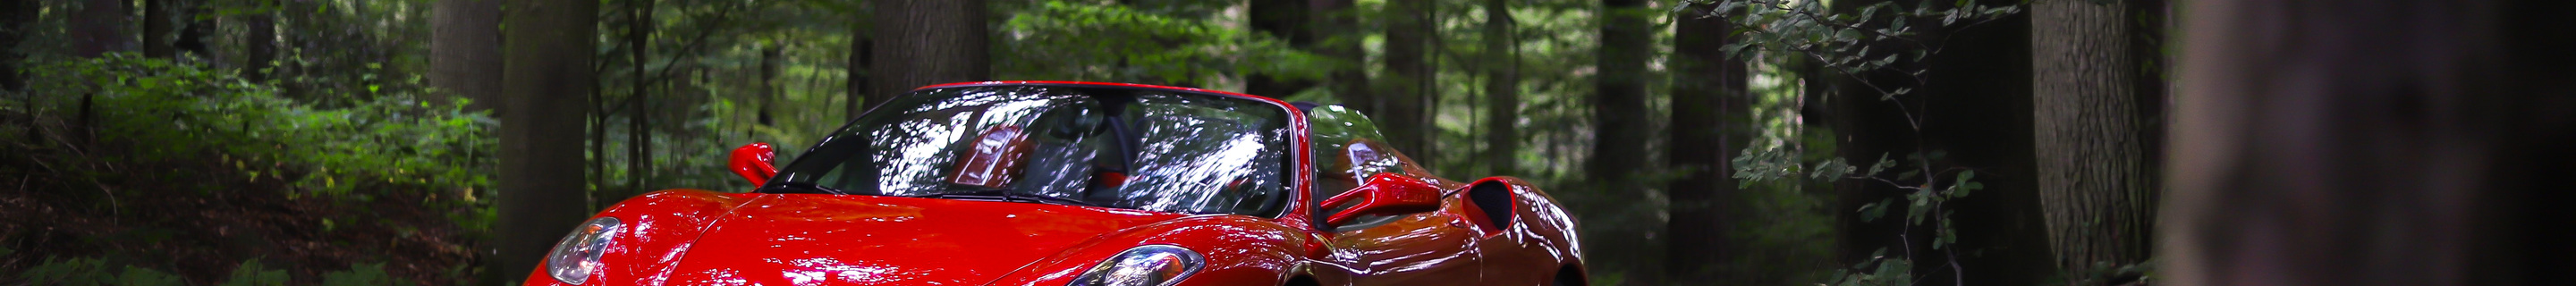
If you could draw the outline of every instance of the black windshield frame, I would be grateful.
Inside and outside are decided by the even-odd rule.
[[[1257,164],[1266,168],[1275,168],[1276,177],[1272,183],[1279,184],[1277,189],[1242,199],[1248,201],[1259,198],[1261,206],[1249,209],[1234,207],[1209,212],[1146,209],[1130,207],[1110,207],[1151,211],[1206,214],[1233,214],[1273,218],[1305,208],[1301,202],[1309,201],[1312,194],[1308,184],[1308,166],[1303,112],[1272,99],[1249,96],[1184,89],[1141,86],[1074,84],[1042,84],[1015,83],[1011,84],[977,84],[936,86],[916,90],[845,123],[830,136],[811,146],[797,158],[783,165],[776,177],[757,190],[766,193],[823,193],[822,188],[816,188],[816,178],[830,172],[834,166],[869,148],[865,140],[834,140],[843,137],[859,137],[846,133],[859,124],[867,124],[881,113],[890,113],[888,106],[939,100],[936,93],[957,89],[1028,88],[1062,89],[1113,102],[1127,102],[1107,105],[1113,110],[1137,100],[1132,95],[1149,93],[1252,103],[1244,107],[1267,106],[1268,110],[1255,109],[1255,112],[1275,112],[1275,114],[1256,114],[1274,122],[1250,129],[1277,136],[1270,139],[1284,145],[1274,157],[1282,159],[1273,164]],[[1133,163],[1141,137],[1131,134],[1132,130],[1118,130],[1122,155],[1116,158]],[[851,195],[877,195],[850,190]],[[807,187],[791,187],[800,184]]]

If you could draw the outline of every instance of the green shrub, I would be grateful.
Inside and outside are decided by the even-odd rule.
[[[111,268],[104,259],[94,258],[77,258],[58,260],[48,258],[44,263],[31,267],[20,275],[28,284],[77,286],[84,285],[114,285],[137,286],[168,285],[184,285],[179,277],[151,269],[127,265],[117,268]],[[121,269],[121,271],[110,271],[113,269]]]
[[[216,159],[251,178],[278,177],[296,182],[297,195],[330,195],[365,200],[381,195],[375,190],[434,189],[472,197],[463,191],[488,189],[496,122],[484,113],[463,111],[463,100],[447,100],[419,91],[385,90],[364,95],[303,95],[307,97],[332,97],[354,103],[343,107],[319,106],[279,95],[277,88],[245,81],[230,71],[118,53],[95,58],[50,62],[34,70],[34,90],[44,90],[53,96],[33,97],[15,105],[35,107],[27,112],[55,120],[45,123],[59,134],[79,134],[85,128],[98,143],[123,149],[113,153],[97,152],[72,160],[143,161],[186,159]]]

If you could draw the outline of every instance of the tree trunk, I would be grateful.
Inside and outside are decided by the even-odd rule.
[[[26,31],[35,27],[37,16],[36,10],[40,8],[38,1],[10,1],[6,3],[0,3],[0,94],[5,94],[24,91],[27,84],[22,71],[26,55],[20,47],[32,34]],[[21,110],[28,113],[32,116],[32,110]],[[33,125],[31,122],[21,123]]]
[[[1306,3],[1286,1],[1251,1],[1246,9],[1249,25],[1255,32],[1267,34],[1284,40],[1290,46],[1301,50],[1314,51],[1313,32],[1307,23],[1310,16]],[[1315,81],[1302,79],[1293,79],[1277,75],[1263,74],[1245,76],[1246,82],[1245,93],[1278,98],[1288,97],[1315,85]]]
[[[131,49],[133,38],[124,33],[124,27],[130,22],[125,0],[86,0],[80,11],[71,20],[76,55],[82,57],[96,57],[108,52],[127,51]]]
[[[758,109],[756,113],[756,122],[763,126],[774,126],[773,113],[778,101],[782,100],[783,94],[776,81],[782,62],[783,46],[775,43],[770,43],[760,48],[759,65],[755,84],[759,86],[758,91]]]
[[[2033,3],[2032,38],[2036,170],[2049,245],[2061,272],[2092,274],[2096,264],[2131,265],[2147,259],[2155,196],[2141,131],[2152,127],[2135,97],[2135,82],[2139,68],[2131,58],[2126,1],[2042,0]]]
[[[143,31],[142,38],[144,45],[144,56],[152,58],[168,59],[174,56],[175,50],[170,36],[175,29],[175,18],[172,14],[174,6],[172,2],[178,0],[143,0]]]
[[[599,2],[584,0],[511,0],[506,18],[505,42],[511,52],[505,56],[502,91],[512,111],[503,115],[500,136],[499,203],[498,254],[485,258],[485,285],[493,285],[525,277],[559,236],[580,223],[585,215],[582,138],[563,135],[584,133],[582,121],[591,105],[584,96],[593,93],[596,75],[592,69],[595,41],[563,39],[594,39]]]
[[[1593,182],[1614,191],[1632,191],[1637,189],[1636,176],[1646,159],[1647,120],[1645,70],[1651,43],[1643,0],[1604,0],[1605,7],[1601,17],[1595,94],[1592,99],[1593,124],[1596,130],[1589,170]]]
[[[914,88],[934,84],[989,80],[990,72],[986,2],[981,0],[874,0],[876,48],[871,53],[875,60],[871,68],[872,94],[888,98],[908,92]]]
[[[652,37],[652,28],[656,23],[653,17],[655,0],[634,0],[629,3],[629,14],[627,44],[633,78],[630,82],[629,116],[628,193],[602,201],[609,202],[621,200],[625,197],[641,194],[652,189],[646,185],[653,173],[652,155],[650,151],[652,131],[649,118],[653,117],[649,110],[651,77],[646,74]]]
[[[187,25],[181,29],[173,45],[178,51],[194,54],[202,58],[213,59],[215,55],[211,53],[211,49],[204,39],[213,33],[216,28],[212,17],[200,17],[204,16],[211,16],[210,0],[189,1],[185,13],[180,13],[180,18],[189,20]]]
[[[254,82],[266,82],[273,73],[276,36],[274,11],[263,11],[256,14],[248,15],[246,21],[245,58],[244,73],[248,79]],[[476,99],[484,99],[484,105],[495,107],[490,109],[496,110],[501,102],[499,95],[499,72],[497,17],[498,13],[496,5],[493,36],[495,55],[488,64],[490,68],[480,69],[493,76],[484,82],[490,87],[484,88],[486,97]],[[274,0],[261,0],[253,2],[266,6],[274,6]],[[439,72],[433,67],[432,77],[436,77]],[[445,59],[434,54],[433,58]],[[496,2],[502,0],[482,0]],[[444,86],[434,83],[433,86]]]
[[[1317,36],[1316,50],[1322,56],[1335,59],[1338,63],[1327,76],[1328,87],[1343,106],[1367,112],[1375,112],[1377,107],[1370,103],[1371,97],[1368,93],[1369,80],[1365,73],[1365,55],[1362,49],[1362,35],[1358,33],[1357,11],[1352,0],[1310,0],[1308,4]]]
[[[492,110],[498,115],[504,111],[499,100],[502,79],[501,22],[501,0],[439,0],[433,8],[431,54],[429,81],[432,86],[456,97],[470,100],[469,108],[473,110]],[[264,67],[266,62],[266,38],[255,39],[253,55],[254,67]],[[253,20],[254,38],[266,31],[259,26],[266,26],[266,15]]]
[[[1519,133],[1520,97],[1520,54],[1516,44],[1515,22],[1510,14],[1509,0],[1485,0],[1484,48],[1486,53],[1484,118],[1481,132],[1486,143],[1481,165],[1486,167],[1486,174],[1496,176],[1518,174],[1516,155],[1519,151],[1522,138]]]
[[[884,102],[890,95],[877,95],[872,93],[869,74],[873,72],[868,69],[872,64],[871,58],[874,42],[871,33],[869,17],[862,11],[862,15],[858,16],[850,32],[850,51],[845,68],[847,72],[845,107],[846,119],[855,119],[866,112],[868,108]]]
[[[1393,148],[1425,163],[1434,161],[1428,146],[1431,131],[1426,101],[1431,97],[1423,84],[1434,80],[1428,62],[1427,43],[1433,36],[1433,1],[1390,1],[1385,4],[1384,18],[1386,22],[1382,59],[1386,70],[1378,83],[1382,92],[1371,97],[1376,110],[1369,110]]]
[[[2575,269],[2576,209],[2565,206],[2576,194],[2568,192],[2567,163],[2576,160],[2576,94],[2563,85],[2576,81],[2575,62],[2565,51],[2576,50],[2576,26],[2566,25],[2564,11],[2576,10],[2576,2],[2540,0],[2394,0],[2311,3],[2300,0],[2193,1],[2185,29],[2173,135],[2170,190],[2160,216],[2158,284],[2193,285],[2538,285],[2564,283],[2567,269]]]
[[[1668,145],[1668,163],[1684,176],[1666,186],[1665,192],[1670,201],[1666,231],[1669,235],[1666,257],[1669,281],[1710,281],[1721,278],[1749,278],[1742,276],[1715,275],[1734,268],[1723,263],[1736,254],[1725,230],[1734,229],[1727,202],[1735,202],[1738,185],[1732,177],[1731,155],[1743,150],[1750,137],[1738,131],[1750,126],[1746,95],[1747,63],[1729,58],[1721,49],[1731,41],[1727,36],[1734,27],[1720,16],[1712,14],[1708,5],[1695,5],[1676,18],[1674,57],[1672,63],[1676,73],[1670,103],[1672,110]]]
[[[1652,43],[1648,18],[1653,12],[1644,6],[1644,0],[1603,0],[1604,6],[1599,13],[1599,44],[1596,56],[1595,92],[1590,99],[1593,134],[1591,149],[1586,164],[1587,180],[1596,197],[1630,200],[1647,198],[1647,186],[1640,175],[1649,160],[1646,150],[1649,130],[1646,71]],[[1656,253],[1644,252],[1656,241],[1645,236],[1652,227],[1639,227],[1639,232],[1605,238],[1603,244],[1620,245],[1633,252],[1612,255],[1654,257]],[[1641,262],[1634,273],[1645,285],[1659,284],[1665,265]]]

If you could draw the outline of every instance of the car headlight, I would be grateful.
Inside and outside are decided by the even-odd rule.
[[[614,217],[601,217],[589,221],[578,227],[570,234],[560,240],[548,254],[545,267],[552,278],[562,282],[577,285],[584,283],[590,274],[601,267],[599,259],[609,246],[612,238],[622,230],[622,223]]]
[[[1195,252],[1181,247],[1166,245],[1144,245],[1126,250],[1100,263],[1077,278],[1068,286],[1165,286],[1173,284],[1200,270],[1203,265],[1203,257]]]

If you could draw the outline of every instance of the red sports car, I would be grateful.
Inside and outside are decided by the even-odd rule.
[[[1124,84],[1064,82],[981,82],[927,86],[869,111],[781,168],[772,169],[767,145],[755,143],[734,151],[732,169],[760,186],[750,194],[670,189],[636,197],[609,208],[561,239],[525,284],[541,285],[1583,285],[1584,269],[1572,220],[1551,198],[1523,181],[1505,176],[1459,182],[1434,176],[1384,144],[1372,121],[1352,110],[1200,89]]]

